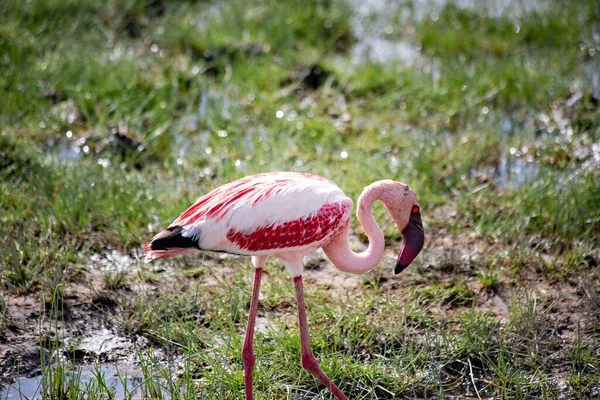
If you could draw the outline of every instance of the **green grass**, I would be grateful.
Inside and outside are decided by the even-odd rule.
[[[598,76],[600,70],[599,11],[594,1],[568,2],[551,1],[524,13],[518,0],[500,16],[485,8],[462,8],[450,2],[421,15],[417,4],[407,1],[359,23],[353,3],[316,0],[303,3],[267,0],[240,1],[96,0],[7,0],[0,5],[0,340],[12,349],[22,331],[41,332],[35,364],[43,373],[43,398],[114,398],[114,388],[104,366],[89,367],[106,360],[123,366],[123,355],[85,353],[72,338],[81,339],[103,325],[132,345],[127,356],[140,364],[141,383],[131,383],[123,369],[116,372],[129,398],[243,398],[242,345],[252,280],[249,260],[209,254],[142,265],[140,247],[204,192],[244,175],[275,170],[291,170],[321,174],[335,181],[354,200],[371,181],[388,177],[408,183],[418,193],[427,234],[425,249],[410,269],[395,277],[386,263],[345,287],[343,275],[321,279],[323,263],[305,274],[312,344],[324,370],[351,399],[466,397],[522,398],[598,398],[600,371],[598,348],[600,202]],[[322,385],[301,367],[293,286],[287,273],[271,260],[262,287],[259,311],[263,323],[256,341],[255,398],[332,398]],[[412,62],[359,62],[352,57],[357,23],[380,28],[379,37],[408,43],[419,51]],[[379,203],[373,208],[392,253],[398,250],[401,236]],[[2,375],[12,379],[33,369],[8,353]],[[130,265],[109,267],[96,260],[107,254],[125,254]],[[19,314],[26,298],[37,313]],[[358,222],[353,221],[353,234],[366,241]],[[69,326],[70,317],[83,327],[78,333]],[[316,65],[323,78],[309,75]]]

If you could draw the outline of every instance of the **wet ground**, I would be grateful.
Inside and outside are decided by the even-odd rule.
[[[103,376],[106,383],[107,388],[112,392],[115,399],[141,398],[142,392],[140,388],[144,379],[139,367],[119,363],[118,366],[111,364],[81,365],[69,374],[67,380],[72,381],[76,380],[78,384],[84,387],[94,383],[99,375]],[[43,397],[43,393],[47,393],[47,386],[49,383],[44,381],[41,375],[37,375],[32,377],[23,377],[16,380],[9,385],[0,390],[0,398],[8,400],[11,399],[38,399]]]
[[[130,334],[123,328],[122,321],[124,311],[120,304],[132,300],[136,290],[123,289],[121,280],[128,274],[135,274],[140,268],[139,253],[132,255],[122,254],[114,249],[90,256],[90,264],[82,269],[77,279],[67,285],[63,302],[57,305],[37,293],[5,296],[6,310],[4,322],[4,344],[0,345],[0,399],[27,399],[40,398],[48,383],[42,379],[42,368],[55,368],[60,365],[72,372],[66,375],[82,387],[92,381],[97,383],[96,375],[103,374],[106,382],[117,399],[137,397],[143,379],[142,364],[149,363],[156,366],[177,368],[179,357],[165,350],[154,346],[142,335]],[[139,284],[136,288],[147,290],[147,285]],[[144,360],[148,350],[152,355]]]
[[[43,381],[40,367],[65,365],[82,386],[93,380],[93,375],[103,374],[116,399],[136,398],[144,377],[140,363],[144,354],[151,354],[151,363],[177,371],[181,364],[181,355],[150,342],[142,335],[129,334],[123,328],[121,316],[127,311],[121,307],[134,297],[137,290],[152,291],[165,286],[174,274],[182,275],[167,262],[147,265],[140,263],[141,253],[123,254],[115,250],[108,250],[104,253],[94,254],[78,279],[67,286],[65,298],[58,311],[37,294],[5,296],[7,308],[5,319],[5,345],[0,346],[0,384],[0,399],[22,399],[41,398],[41,392],[48,383]],[[578,329],[594,324],[593,307],[588,307],[590,301],[598,301],[594,287],[587,291],[585,282],[553,283],[545,278],[523,275],[516,287],[504,284],[492,288],[483,286],[478,276],[486,254],[507,252],[502,244],[481,241],[475,236],[460,236],[436,227],[436,219],[452,219],[457,213],[451,208],[438,209],[432,220],[433,227],[428,228],[429,248],[417,270],[409,270],[391,279],[376,270],[360,277],[338,271],[327,261],[321,250],[306,257],[305,283],[326,296],[324,300],[333,305],[351,300],[367,287],[376,286],[389,294],[411,287],[422,287],[425,294],[432,282],[446,282],[451,286],[466,282],[465,295],[453,293],[439,304],[428,309],[428,313],[450,316],[471,305],[471,300],[475,299],[474,307],[504,324],[508,322],[515,306],[515,294],[521,291],[530,291],[540,298],[540,307],[556,302],[550,309],[553,328],[564,341],[575,340]],[[211,257],[190,257],[189,263],[209,267],[212,273],[196,277],[184,278],[188,285],[200,288],[222,285],[233,271],[230,267],[218,266],[223,262],[249,262],[245,258],[220,254]],[[260,306],[256,329],[259,334],[268,335],[283,321],[291,326],[295,324],[295,304],[288,304],[287,299],[281,305]],[[136,285],[114,285],[119,274],[133,276],[148,268],[167,279]],[[382,262],[383,266],[394,266],[399,248],[387,248]],[[351,236],[354,251],[364,250],[367,246],[358,236]],[[536,255],[549,265],[555,261],[542,250]],[[600,254],[595,254],[596,263]]]

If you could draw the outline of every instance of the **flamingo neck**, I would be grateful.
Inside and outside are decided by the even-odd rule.
[[[327,245],[323,247],[324,252],[336,268],[343,271],[358,274],[362,274],[367,272],[379,264],[383,256],[384,248],[385,244],[383,235],[372,214],[372,206],[374,201],[382,199],[385,195],[386,187],[385,183],[380,181],[370,185],[363,191],[358,200],[357,213],[357,217],[367,236],[369,241],[368,249],[360,253],[356,253],[351,249],[348,237],[350,228],[349,224],[342,233],[335,238]]]

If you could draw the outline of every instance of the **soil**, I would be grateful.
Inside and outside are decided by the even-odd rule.
[[[115,303],[101,296],[103,284],[99,271],[91,269],[85,272],[85,282],[74,282],[69,284],[66,289],[65,297],[60,307],[52,307],[51,302],[42,297],[40,292],[21,294],[8,293],[4,295],[7,308],[4,322],[5,326],[4,334],[0,341],[0,357],[3,361],[0,365],[0,383],[18,375],[23,376],[31,376],[39,373],[42,361],[47,355],[48,349],[60,347],[66,349],[62,356],[79,363],[90,361],[103,362],[130,359],[135,352],[134,341],[141,338],[131,338],[119,332],[115,315],[119,312]],[[53,362],[46,359],[46,363]]]

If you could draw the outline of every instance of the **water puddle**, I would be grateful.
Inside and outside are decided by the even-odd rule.
[[[356,38],[356,42],[351,51],[352,60],[356,63],[374,62],[380,64],[385,64],[399,62],[410,65],[421,56],[420,47],[416,45],[406,38],[392,37],[396,30],[401,29],[395,33],[409,34],[413,26],[409,24],[410,9],[406,6],[393,1],[386,0],[382,1],[370,0],[365,1],[351,0],[350,4],[354,9],[354,14],[351,20],[352,35]]]
[[[142,398],[144,390],[142,388],[145,379],[140,369],[130,365],[119,365],[100,364],[96,365],[77,366],[73,371],[64,373],[64,390],[70,387],[76,387],[82,395],[82,398],[93,398],[93,393],[101,393],[103,383],[116,399]],[[0,388],[0,400],[27,400],[48,398],[49,385],[56,386],[55,382],[51,382],[53,377],[38,375],[40,376],[18,378],[13,382]]]
[[[393,40],[384,38],[373,32],[359,39],[351,51],[353,60],[360,63],[368,62],[368,61],[379,64],[384,64],[392,62],[401,62],[409,65],[421,55],[419,47],[405,40]]]
[[[496,185],[498,189],[515,189],[520,187],[535,180],[539,174],[540,167],[538,163],[520,158],[501,157],[500,161],[497,166],[495,171],[496,177]]]
[[[148,150],[145,145],[128,132],[128,128],[126,124],[110,128],[108,133],[105,129],[88,131],[83,135],[75,133],[71,130],[63,131],[54,135],[45,142],[43,149],[50,162],[71,165],[79,162],[86,158],[93,160],[104,168],[108,168],[113,163],[118,163],[131,158],[135,159],[132,163],[135,168],[141,168],[140,159],[148,155]],[[52,128],[58,130],[57,125]]]
[[[44,146],[44,152],[53,163],[72,165],[80,162],[83,158],[97,153],[100,148],[94,140],[87,136],[76,138],[72,131],[68,130],[62,134],[58,134],[54,137],[47,140]],[[98,157],[97,163],[106,169],[111,163],[110,159],[105,157]]]
[[[65,340],[65,346],[75,349],[69,352],[80,361],[84,361],[99,360],[103,361],[130,358],[135,352],[135,347],[133,342],[130,338],[120,335],[112,330],[105,327],[100,327],[82,337],[70,337]]]
[[[350,22],[353,36],[357,39],[351,51],[352,60],[356,63],[371,62],[381,64],[398,63],[412,65],[422,58],[421,46],[412,40],[415,28],[414,23],[425,18],[439,18],[439,14],[447,6],[451,4],[460,9],[465,9],[482,12],[491,17],[507,16],[515,20],[519,20],[534,11],[543,11],[547,6],[547,2],[540,0],[525,1],[518,0],[417,0],[400,2],[391,0],[350,0],[349,4],[354,10],[354,14]]]
[[[134,266],[139,264],[140,258],[140,254],[135,258],[128,254],[124,254],[115,249],[108,249],[104,252],[100,253],[96,253],[90,256],[91,263],[90,266],[96,269],[109,272],[121,272],[126,271]]]
[[[489,17],[499,17],[506,16],[514,18],[522,18],[533,12],[538,11],[542,12],[552,4],[545,0],[413,0],[413,4],[416,18],[422,18],[428,16],[433,12],[443,10],[443,8],[449,5],[454,5],[457,9],[462,9],[485,12]]]
[[[479,167],[474,167],[470,169],[470,178],[477,178],[481,181],[493,183],[497,189],[517,189],[525,185],[534,181],[539,176],[540,170],[540,164],[529,158],[502,155],[497,164],[491,166]]]
[[[73,134],[70,130],[65,133],[66,140],[61,137],[53,138],[46,141],[44,149],[45,153],[49,155],[54,162],[60,162],[70,164],[77,162],[83,157],[85,150],[89,151],[89,147],[86,149],[83,148],[84,144],[84,141],[76,140],[72,140]]]

